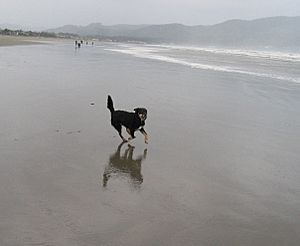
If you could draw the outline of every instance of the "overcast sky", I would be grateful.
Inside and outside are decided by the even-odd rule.
[[[105,25],[118,24],[153,24],[180,23],[188,25],[197,25],[216,24],[231,19],[252,19],[273,16],[300,16],[300,0],[72,0],[0,0],[0,23],[20,24],[24,26],[37,27],[57,27],[67,24],[86,25],[95,22],[100,22]]]

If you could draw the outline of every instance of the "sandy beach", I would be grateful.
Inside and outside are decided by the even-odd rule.
[[[10,36],[6,36],[0,35],[0,46],[5,46],[22,45],[27,45],[34,44],[39,41],[36,39],[25,37]],[[30,39],[32,40],[29,40]]]
[[[41,44],[49,42],[70,42],[70,40],[63,39],[57,38],[52,38],[38,37],[34,37],[16,36],[10,36],[0,35],[0,46],[7,46],[26,45]]]
[[[0,95],[0,246],[7,246],[120,246],[151,246],[155,245],[172,246],[218,245],[233,246],[299,246],[300,230],[300,88],[299,84],[270,77],[193,68],[179,64],[142,58],[112,51],[111,44],[102,43],[76,49],[71,41],[52,45],[0,47],[0,82],[1,86]],[[105,104],[108,93],[112,96],[116,109],[132,110],[140,106],[149,109],[145,129],[149,134],[149,145],[145,144],[142,134],[136,133],[136,139],[123,145],[117,133],[110,125],[110,116]],[[0,37],[0,44],[24,44],[22,39]],[[249,60],[252,66],[257,61]]]

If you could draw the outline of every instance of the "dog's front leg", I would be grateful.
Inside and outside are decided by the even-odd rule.
[[[140,132],[143,134],[145,139],[145,143],[148,144],[148,135],[144,129],[145,128],[140,128]]]

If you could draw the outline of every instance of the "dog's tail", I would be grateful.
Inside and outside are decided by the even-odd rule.
[[[107,102],[107,107],[110,111],[112,114],[114,112],[114,108],[112,99],[110,95],[108,95]]]

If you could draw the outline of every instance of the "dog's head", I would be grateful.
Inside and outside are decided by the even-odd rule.
[[[143,108],[135,108],[134,110],[137,115],[138,113],[138,115],[142,121],[145,121],[147,118],[147,109]]]

